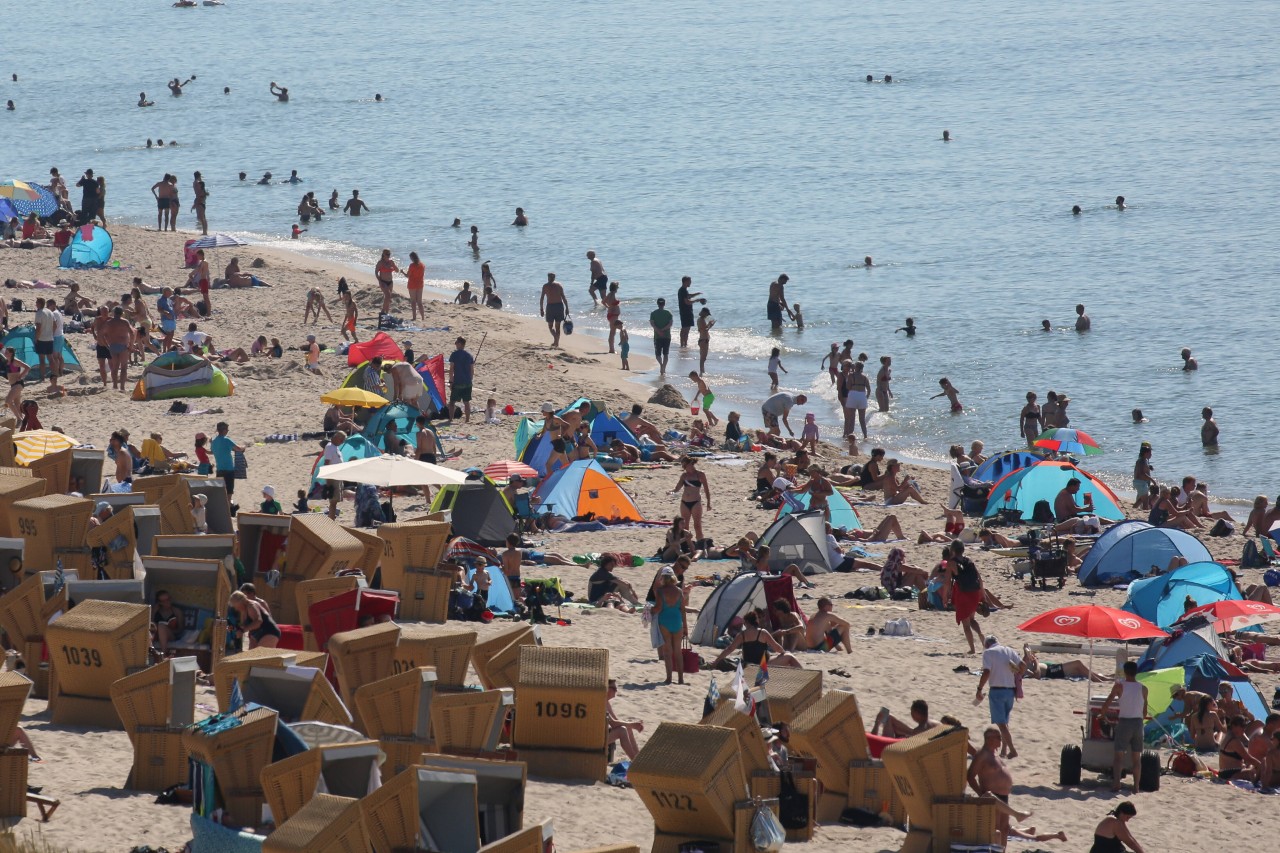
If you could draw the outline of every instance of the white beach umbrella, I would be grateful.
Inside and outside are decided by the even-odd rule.
[[[360,459],[321,467],[317,473],[321,479],[366,484],[385,488],[460,484],[466,481],[466,475],[458,471],[407,457],[384,454],[380,456]]]

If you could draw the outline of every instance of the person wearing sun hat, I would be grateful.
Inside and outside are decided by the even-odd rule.
[[[277,515],[282,514],[282,507],[275,495],[275,488],[271,485],[267,485],[263,487],[262,492],[264,499],[260,507],[260,513]]]

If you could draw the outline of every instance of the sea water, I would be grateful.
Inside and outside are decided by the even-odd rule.
[[[1280,105],[1275,2],[988,4],[804,2],[507,2],[499,4],[234,0],[219,8],[171,9],[166,2],[65,2],[8,8],[0,91],[19,108],[0,114],[0,176],[43,181],[54,164],[72,184],[86,167],[106,177],[108,217],[153,224],[152,184],[171,171],[180,179],[183,227],[191,227],[191,172],[204,172],[211,229],[282,240],[303,193],[360,190],[372,213],[311,223],[298,247],[367,265],[379,247],[421,254],[433,279],[479,281],[478,261],[489,259],[508,307],[532,312],[547,271],[566,284],[579,329],[603,329],[603,311],[589,311],[586,249],[596,249],[620,287],[635,350],[646,350],[647,314],[689,274],[716,318],[708,376],[721,415],[736,407],[751,424],[769,385],[763,367],[771,346],[782,348],[786,390],[810,392],[823,431],[837,437],[840,419],[829,381],[816,367],[831,342],[852,338],[874,371],[882,354],[894,357],[893,411],[871,416],[871,441],[920,458],[940,458],[949,444],[983,438],[989,451],[1019,444],[1018,415],[1026,391],[1069,393],[1073,425],[1089,431],[1106,451],[1086,464],[1124,486],[1141,440],[1152,441],[1159,478],[1202,477],[1220,498],[1275,491],[1280,473],[1273,422],[1280,356],[1271,345],[1280,315],[1274,292],[1280,259],[1276,118]],[[770,337],[764,309],[769,281],[785,271],[807,326]],[[1200,408],[1212,405],[1223,432],[1218,454],[1199,447]],[[942,375],[954,382],[967,411],[953,416],[935,395]],[[670,374],[685,393],[696,350],[673,354]],[[1086,303],[1093,331],[1070,331],[1076,302]],[[1178,351],[1191,346],[1202,369],[1184,375]],[[195,75],[182,98],[170,97],[165,81]],[[290,88],[291,102],[279,104],[267,90],[271,80]],[[465,247],[469,225],[479,225],[480,257]],[[146,138],[178,139],[179,147],[145,150]],[[912,340],[894,331],[910,315],[920,330]],[[528,229],[509,227],[517,205],[531,217]],[[178,283],[178,268],[148,276]],[[1132,205],[1122,212],[1108,206],[1120,194]],[[278,184],[294,168],[305,183]],[[157,105],[135,107],[140,90]],[[1131,424],[1137,406],[1151,422]],[[255,185],[266,170],[278,183]]]

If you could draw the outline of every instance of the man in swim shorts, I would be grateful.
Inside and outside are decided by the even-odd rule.
[[[539,304],[539,312],[546,320],[548,328],[552,335],[553,347],[559,347],[562,326],[563,322],[569,318],[569,307],[563,285],[556,280],[555,272],[548,272],[547,281],[542,287]]]
[[[594,304],[599,304],[599,300],[605,298],[609,281],[602,262],[593,250],[589,250],[585,255],[590,262],[590,277],[589,292]],[[599,293],[599,299],[596,294],[597,289]]]
[[[673,318],[671,312],[665,308],[666,302],[662,297],[656,300],[657,308],[650,314],[650,324],[653,330],[653,336],[655,356],[660,368],[660,375],[664,376],[669,356]]]
[[[772,330],[776,332],[782,328],[782,315],[784,311],[793,320],[794,316],[787,302],[785,294],[785,286],[789,279],[786,274],[782,274],[770,284],[767,305],[767,314]]]
[[[128,352],[133,343],[134,334],[132,325],[123,318],[123,308],[117,306],[112,313],[112,318],[104,324],[102,338],[108,350],[113,389],[126,390],[128,366]]]
[[[825,596],[818,600],[816,614],[810,618],[806,632],[806,640],[810,649],[824,652],[833,651],[842,647],[847,654],[852,652],[849,623],[833,614],[833,600]]]
[[[465,349],[466,341],[464,337],[458,337],[455,342],[455,351],[449,355],[450,404],[462,402],[464,408],[465,422],[470,423],[473,374],[475,361],[473,356]],[[453,424],[452,404],[448,412],[448,423]]]

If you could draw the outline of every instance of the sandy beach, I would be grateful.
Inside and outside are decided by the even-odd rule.
[[[40,401],[40,419],[84,443],[104,447],[112,430],[128,428],[137,444],[150,432],[160,432],[170,450],[192,453],[194,435],[227,420],[232,438],[248,447],[248,475],[235,494],[246,509],[259,502],[261,487],[272,484],[286,508],[306,483],[318,446],[315,442],[266,443],[266,436],[318,431],[324,410],[318,398],[348,375],[345,356],[323,355],[320,376],[306,372],[300,348],[309,332],[331,346],[341,341],[335,322],[302,327],[306,290],[317,286],[332,301],[338,276],[347,275],[363,311],[361,338],[369,336],[379,297],[372,274],[273,248],[250,246],[220,251],[210,262],[216,275],[230,257],[265,259],[266,267],[252,271],[272,285],[267,289],[213,291],[215,314],[199,324],[220,349],[249,346],[259,334],[281,339],[286,356],[222,366],[236,387],[229,399],[189,399],[191,413],[171,415],[169,401],[138,402],[99,385],[90,336],[68,335],[86,373],[69,379],[65,398],[30,387],[24,397]],[[951,713],[966,723],[975,742],[989,719],[986,704],[973,705],[979,659],[969,653],[952,613],[918,610],[913,602],[867,603],[844,598],[845,592],[878,582],[878,575],[857,573],[815,576],[816,590],[795,592],[809,614],[822,594],[836,599],[836,614],[852,623],[853,653],[801,653],[803,666],[824,672],[823,687],[855,690],[868,728],[881,705],[903,718],[912,699],[926,698],[934,717]],[[419,353],[449,353],[460,334],[477,359],[474,405],[481,411],[488,396],[519,411],[536,411],[544,400],[562,405],[584,395],[618,413],[650,396],[654,384],[631,381],[600,339],[566,335],[563,350],[551,349],[545,323],[505,312],[430,300],[428,332],[396,333]],[[178,849],[190,836],[186,807],[155,805],[153,794],[121,790],[132,757],[126,734],[51,725],[44,701],[28,701],[22,722],[45,761],[31,766],[30,782],[63,802],[48,825],[29,818],[16,825],[17,836],[37,835],[57,849],[119,852],[141,844]],[[1081,787],[1057,785],[1060,748],[1079,741],[1084,684],[1072,681],[1028,681],[1011,723],[1019,754],[1010,764],[1014,779],[1013,802],[1041,832],[1065,831],[1070,842],[1013,841],[1009,850],[1087,850],[1094,826],[1121,798],[1090,773]],[[1245,852],[1273,849],[1280,816],[1273,800],[1224,785],[1166,775],[1158,792],[1136,796],[1139,814],[1130,826],[1147,851],[1191,850],[1218,838]],[[546,645],[608,648],[611,672],[619,681],[618,714],[646,722],[641,743],[662,720],[697,722],[711,674],[693,675],[686,686],[666,686],[638,614],[565,608],[570,625],[542,628]],[[162,234],[126,226],[112,226],[118,270],[59,271],[54,249],[0,249],[0,278],[78,281],[83,294],[95,300],[118,299],[136,274],[152,285],[181,285],[186,279],[181,250],[185,234]],[[633,790],[530,780],[525,824],[552,817],[559,850],[569,851],[629,840],[647,850],[653,835],[652,819]],[[1090,602],[1121,606],[1124,592],[1084,590],[1071,579],[1063,591],[1029,591],[1011,574],[1012,560],[971,550],[987,586],[1010,607],[983,620],[983,629],[1011,647],[1052,638],[1019,633],[1014,626],[1048,608]],[[703,517],[707,536],[724,545],[748,531],[763,532],[773,517],[749,500],[759,453],[701,465],[712,491],[712,509]],[[940,532],[949,474],[935,468],[911,467],[928,505],[858,506],[864,528],[873,528],[890,512],[898,517],[908,541],[865,546],[878,564],[895,544],[906,549],[908,563],[929,570],[938,560],[941,544],[915,545],[919,531]],[[513,456],[517,416],[486,425],[479,410],[470,423],[440,428],[446,442],[462,454],[448,465],[459,469]],[[619,550],[651,557],[664,537],[661,528],[534,536],[539,548],[566,555]],[[678,511],[676,465],[647,470],[625,470],[619,479],[648,519],[668,522]],[[808,846],[817,851],[896,851],[904,840],[902,831],[823,825]],[[690,411],[646,404],[645,415],[663,428],[690,429]],[[24,313],[10,312],[10,326],[29,321],[36,296],[64,297],[66,288],[3,293],[24,300]],[[546,570],[583,597],[590,569],[573,566]],[[1241,538],[1202,539],[1216,558],[1239,559]],[[914,636],[898,637],[867,633],[901,616],[912,621]],[[647,587],[659,563],[620,571],[639,589]],[[824,446],[818,458],[829,470],[854,461],[836,448]],[[695,563],[692,575],[732,572],[734,562]],[[397,511],[407,518],[424,509],[420,501],[397,498]],[[650,370],[642,340],[635,339],[632,368]],[[1269,674],[1253,681],[1267,700],[1280,680]],[[1113,648],[1102,645],[1095,667],[1109,674]],[[355,510],[349,501],[342,507],[342,523],[352,524]],[[991,452],[1004,449],[993,437],[977,435]],[[711,587],[697,587],[691,603],[699,607]],[[201,689],[196,701],[212,708],[212,691]],[[408,315],[407,301],[398,298],[392,313]],[[673,383],[688,398],[691,384],[683,378]],[[730,675],[716,673],[721,691],[728,691]],[[1245,570],[1249,582],[1260,582],[1260,570]],[[482,635],[506,623],[479,627]]]

